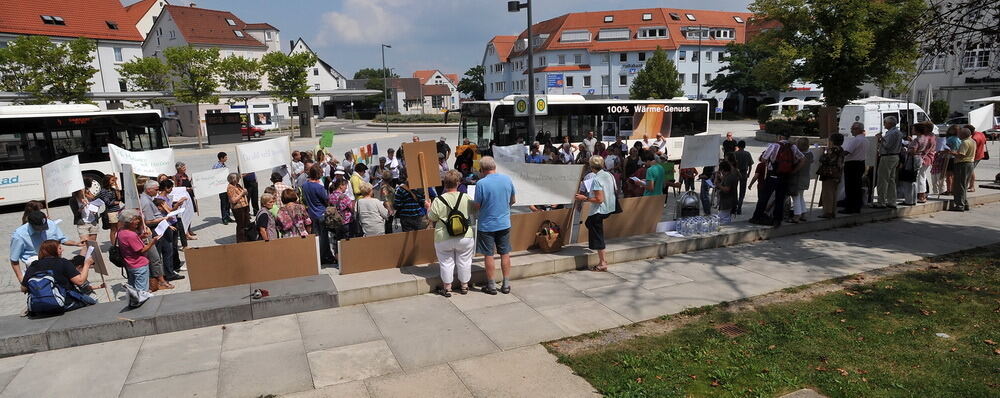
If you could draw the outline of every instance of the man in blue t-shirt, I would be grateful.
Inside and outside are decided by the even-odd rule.
[[[500,291],[505,294],[510,293],[509,275],[511,263],[509,254],[511,250],[510,237],[510,210],[515,201],[515,191],[511,179],[507,176],[496,173],[496,163],[492,157],[487,156],[480,159],[479,166],[484,177],[476,182],[474,198],[474,205],[478,210],[478,215],[476,241],[477,251],[484,255],[484,265],[487,277],[487,284],[482,291],[488,294],[496,296],[494,257],[495,252],[500,255],[503,280]]]

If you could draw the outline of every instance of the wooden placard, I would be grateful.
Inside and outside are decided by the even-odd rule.
[[[343,240],[339,241],[340,253],[341,275],[348,274],[423,264],[432,263],[437,261],[434,245],[434,229],[425,229],[424,230],[412,231]]]
[[[627,198],[622,200],[623,213],[611,215],[604,220],[604,227],[605,239],[611,239],[644,234],[655,232],[657,223],[661,220],[664,207],[665,195],[658,195]],[[584,243],[588,241],[588,232],[585,224],[581,223],[577,243]],[[585,203],[582,208],[581,219],[586,220],[591,203]]]
[[[197,290],[316,275],[320,268],[317,237],[313,234],[306,237],[287,238],[268,241],[257,241],[198,248],[188,248],[185,252],[191,286],[191,290]]]
[[[442,184],[441,179],[438,162],[437,145],[435,141],[419,141],[412,143],[403,143],[402,146],[407,175],[407,181],[409,188],[414,189],[439,186]]]

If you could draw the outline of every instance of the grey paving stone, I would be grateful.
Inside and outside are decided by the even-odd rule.
[[[221,288],[200,290],[183,294],[173,294],[163,296],[160,307],[156,314],[155,321],[157,333],[163,333],[240,322],[252,319],[250,300],[251,289],[249,284]]]
[[[519,302],[484,308],[467,312],[467,316],[498,346],[505,350],[556,339],[567,336],[563,330],[527,305]]]
[[[406,371],[497,351],[493,342],[460,311],[442,296],[422,295],[416,297],[366,304],[368,310],[402,368]]]
[[[369,378],[402,371],[385,341],[381,340],[366,342],[307,353],[314,385],[317,388],[354,381],[363,380]]]
[[[203,398],[212,398],[217,397],[219,373],[219,369],[212,369],[203,371],[176,375],[164,378],[132,384],[126,384],[121,393],[120,398],[153,398],[157,397],[168,398],[180,397]]]
[[[668,268],[660,266],[656,260],[650,261],[638,261],[609,267],[608,272],[617,276],[624,280],[642,287],[646,289],[653,289],[692,281],[691,279],[672,271]],[[617,286],[621,286],[621,283],[617,284],[603,287]]]
[[[255,320],[226,325],[223,335],[222,350],[227,351],[236,350],[248,347],[259,346],[286,341],[301,340],[298,323],[295,315],[287,315],[278,317]]]
[[[540,314],[558,326],[570,336],[608,329],[631,323],[628,319],[600,303],[592,299],[586,302],[581,302],[560,306],[548,307],[538,310]]]
[[[740,267],[776,280],[788,283],[792,285],[803,285],[830,279],[849,274],[837,271],[843,268],[837,267],[825,266],[812,262],[816,260],[829,259],[821,257],[799,262],[782,263],[772,262],[763,262],[755,264],[745,264]]]
[[[365,383],[372,398],[393,398],[398,397],[421,398],[454,397],[470,397],[474,396],[454,372],[449,365],[445,364],[422,369],[408,373],[400,373],[367,379]]]
[[[149,336],[145,337],[126,382],[132,384],[195,372],[218,369],[220,362],[220,358],[223,335],[222,327],[216,326],[184,331]]]
[[[262,346],[247,347],[243,349],[222,352],[219,397],[254,397],[270,394],[282,394],[303,391],[313,388],[309,365],[301,340],[281,342]]]
[[[318,389],[308,390],[283,396],[283,398],[371,398],[364,381],[354,381],[346,383],[333,385]]]
[[[115,397],[120,393],[130,368],[142,342],[142,338],[133,338],[116,341],[37,353],[29,360],[3,391],[4,397],[61,397],[70,396],[93,397]],[[67,364],[77,363],[83,358],[88,359],[100,358],[98,362],[93,362],[91,366],[73,366],[67,370]],[[58,382],[52,382],[54,372],[58,372]]]
[[[624,279],[612,273],[606,272],[580,271],[570,271],[561,273],[556,275],[557,278],[571,287],[581,291],[592,288],[613,285],[624,282]],[[619,264],[614,264],[613,267],[618,268]]]
[[[45,333],[59,318],[55,317],[37,319],[31,319],[17,315],[0,316],[0,357],[24,354],[48,350],[48,341]],[[22,295],[21,302],[25,303]]]
[[[539,310],[544,308],[588,301],[588,297],[578,290],[565,283],[561,279],[554,276],[546,276],[526,280],[518,282],[512,289],[512,293],[518,296],[522,301]]]
[[[383,338],[364,305],[355,305],[353,306],[308,312],[297,314],[299,326],[306,351],[308,352],[378,340]]]
[[[508,294],[488,295],[483,293],[477,289],[470,287],[470,292],[465,295],[458,294],[454,292],[449,301],[462,311],[467,312],[483,308],[521,302],[521,301],[515,294]],[[521,288],[521,282],[517,286]]]
[[[0,358],[0,393],[7,385],[17,374],[34,354],[23,355],[5,358]]]
[[[59,316],[57,321],[47,330],[48,349],[55,349],[148,335],[156,333],[154,317],[162,301],[162,297],[154,296],[139,308],[132,309],[128,307],[128,303],[124,301],[118,301],[110,303],[101,303],[72,311]]]
[[[670,286],[652,290],[653,293],[662,298],[662,300],[675,308],[674,312],[679,312],[685,309],[717,304],[723,301],[732,301],[747,297],[746,293],[728,283],[721,281],[710,282],[702,281]]]
[[[633,283],[627,283],[619,285],[590,289],[583,292],[590,297],[633,322],[639,322],[679,311],[677,306],[664,300],[653,292]]]
[[[472,391],[473,395],[479,397],[595,397],[599,396],[585,380],[573,374],[570,368],[556,362],[556,358],[538,344],[513,350],[457,361],[451,364],[455,372]]]

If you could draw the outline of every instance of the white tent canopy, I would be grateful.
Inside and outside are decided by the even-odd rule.
[[[778,107],[779,112],[784,107],[791,107],[793,106],[800,110],[805,106],[820,106],[825,104],[823,102],[811,100],[807,101],[802,100],[797,98],[787,100],[783,101],[766,105],[768,107]]]
[[[867,104],[871,103],[890,102],[903,102],[900,100],[894,99],[876,96],[873,96],[865,98],[851,101],[852,104]]]
[[[992,97],[988,97],[969,100],[965,101],[966,102],[981,103],[996,102],[1000,102],[1000,96],[994,96]]]

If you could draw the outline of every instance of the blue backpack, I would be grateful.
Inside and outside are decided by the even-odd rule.
[[[27,298],[27,305],[29,313],[34,314],[60,314],[66,311],[68,305],[74,302],[73,298],[68,298],[65,289],[56,283],[52,269],[35,273],[27,282],[28,295]]]

